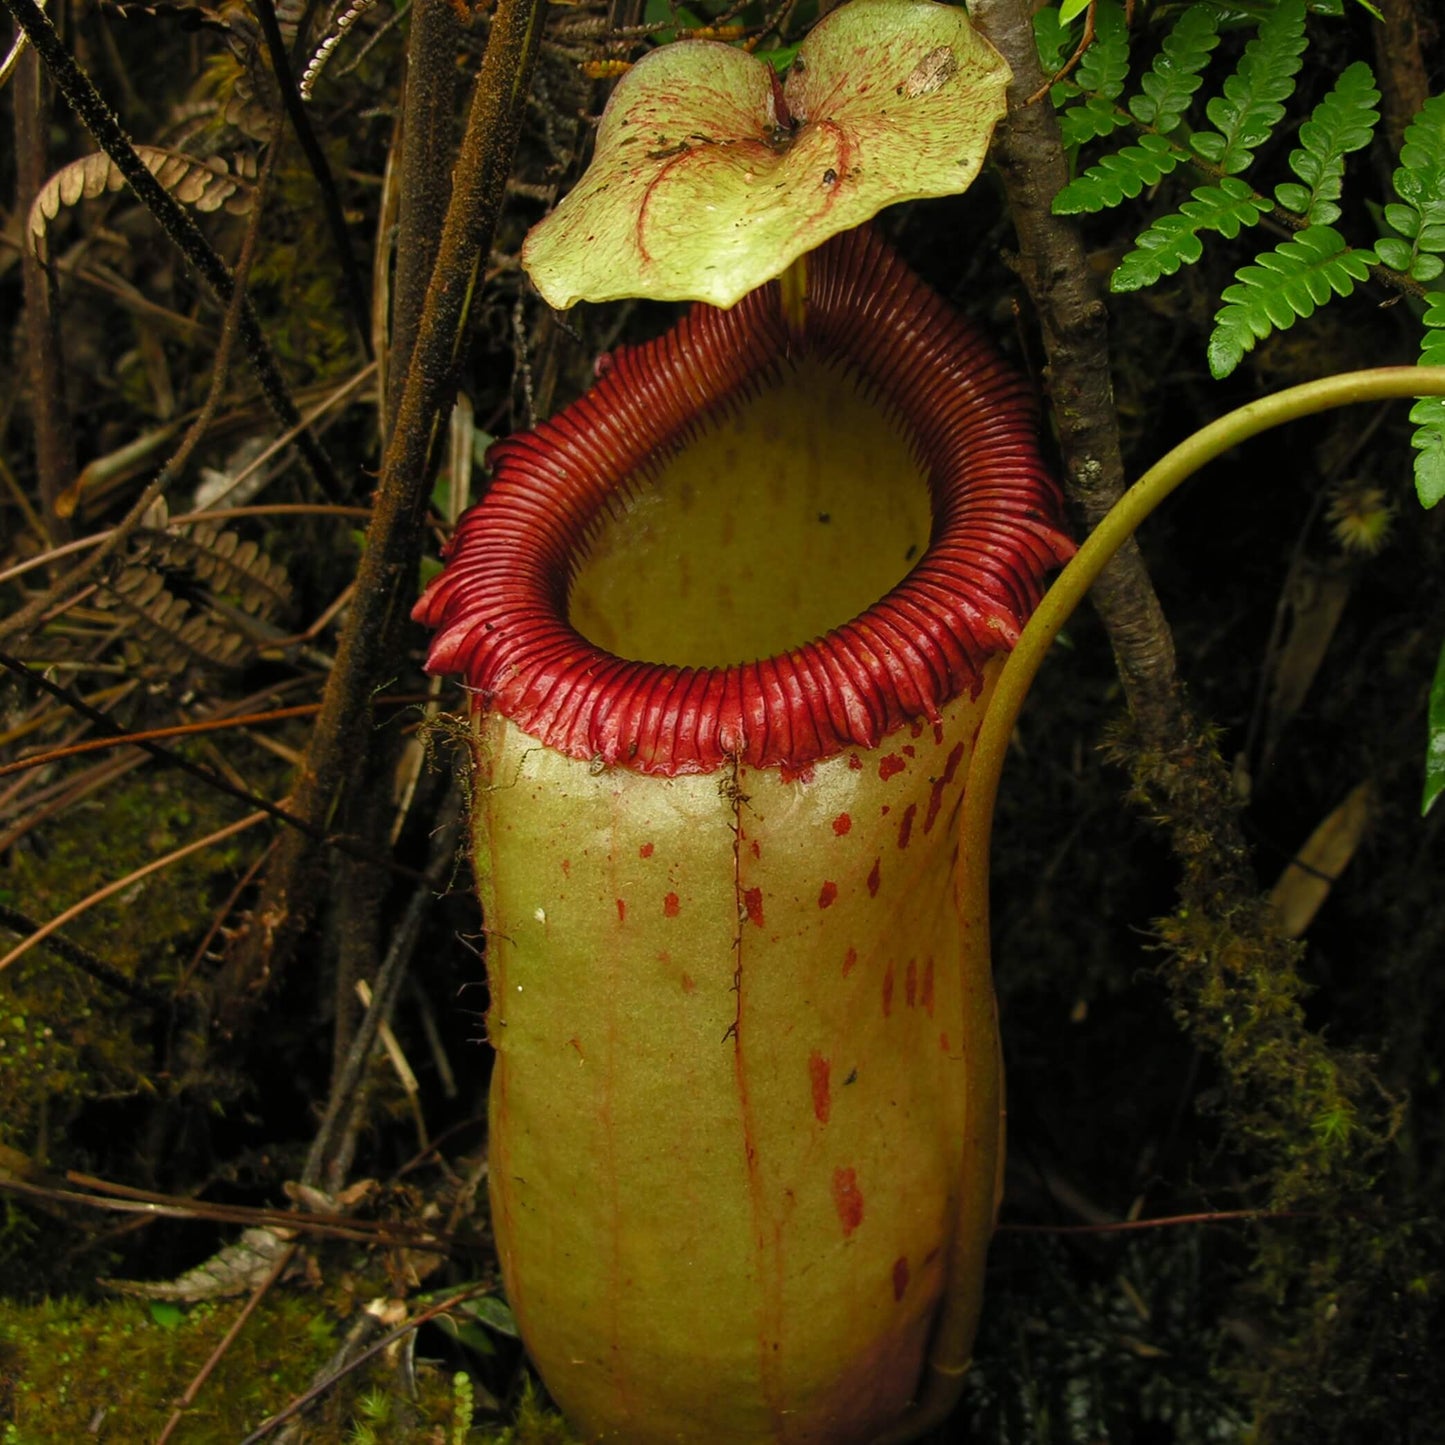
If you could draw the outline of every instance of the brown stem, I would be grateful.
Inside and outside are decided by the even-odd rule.
[[[1385,131],[1392,157],[1398,155],[1406,128],[1430,95],[1430,84],[1422,49],[1417,0],[1379,0],[1383,24],[1371,26],[1374,43],[1376,72],[1381,92]]]
[[[51,281],[43,263],[30,246],[21,247],[21,260],[26,342],[38,488],[49,543],[65,540],[69,529],[55,504],[74,471],[74,453],[64,392],[60,340],[54,311]],[[19,60],[15,77],[14,128],[16,167],[16,216],[25,218],[48,175],[45,140],[50,109],[41,84],[40,60],[29,46]]]
[[[1048,364],[1049,386],[1070,499],[1087,528],[1092,529],[1126,488],[1111,380],[1106,310],[1094,286],[1078,230],[1070,220],[1052,214],[1052,201],[1069,179],[1056,117],[1048,102],[1026,104],[1047,82],[1038,60],[1028,7],[1022,0],[977,0],[971,11],[976,23],[1013,67],[1009,116],[996,135],[992,155],[1003,177],[1021,249],[1022,274],[1040,321]],[[1130,709],[1144,736],[1160,741],[1179,734],[1180,705],[1173,638],[1137,548],[1132,542],[1118,553],[1090,594],[1110,637]]]
[[[370,732],[372,693],[394,671],[416,581],[434,440],[455,386],[454,365],[480,263],[489,251],[520,129],[526,95],[543,28],[545,0],[499,0],[453,177],[451,195],[392,434],[386,449],[352,603],[294,800],[294,811],[316,822],[333,817],[354,775],[358,745]],[[315,847],[300,836],[284,839],[257,909],[257,926],[228,968],[230,1001],[242,1011],[256,1000],[248,979],[274,979],[284,971],[316,907]],[[222,1028],[234,1027],[240,1017],[222,1018]]]
[[[453,60],[461,34],[454,7],[446,0],[417,0],[413,6],[408,49],[408,67],[400,123],[399,204],[393,308],[384,412],[386,436],[392,433],[420,323],[427,286],[432,274],[449,195],[457,85]]]

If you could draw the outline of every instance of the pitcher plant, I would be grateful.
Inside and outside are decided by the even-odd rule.
[[[976,108],[972,141],[943,143],[947,190],[972,178],[1000,109],[1007,71],[956,10],[858,0],[815,28],[785,93],[753,57],[706,41],[664,48],[622,82],[602,122],[594,171],[529,240],[525,259],[546,296],[560,304],[625,288],[706,298],[659,340],[611,354],[594,389],[550,421],[493,446],[487,496],[465,516],[416,615],[436,632],[429,667],[462,674],[473,696],[472,822],[491,996],[490,1200],[506,1290],[529,1352],[558,1403],[591,1439],[869,1442],[907,1415],[937,1329],[967,1359],[1001,1162],[1001,1093],[993,991],[958,904],[959,805],[997,667],[1070,545],[1060,528],[1060,496],[1039,455],[1032,390],[865,225],[854,205],[883,168],[926,190],[918,164],[884,166],[866,106]],[[739,136],[705,135],[665,71],[691,54],[707,76],[741,75]],[[923,30],[891,53],[896,78],[842,63],[868,50],[856,27],[910,13]],[[698,213],[752,241],[677,260],[678,215],[701,194]],[[630,144],[643,154],[645,176],[606,168]],[[976,88],[943,95],[969,63]]]

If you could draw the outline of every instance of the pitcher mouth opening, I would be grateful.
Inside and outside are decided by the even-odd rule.
[[[710,771],[734,761],[799,769],[852,747],[872,748],[886,734],[980,688],[986,659],[1010,647],[1041,593],[1044,574],[1073,551],[1059,527],[1060,495],[1038,452],[1035,402],[1026,384],[866,227],[810,254],[801,325],[790,331],[775,282],[726,311],[700,305],[658,340],[612,354],[596,387],[553,419],[493,446],[490,491],[460,522],[443,571],[420,600],[414,616],[437,631],[427,666],[453,672],[527,734],[571,756],[663,775]]]

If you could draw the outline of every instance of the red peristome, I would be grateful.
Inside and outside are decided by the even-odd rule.
[[[463,516],[448,550],[446,571],[428,587],[413,615],[438,631],[427,664],[433,672],[460,671],[483,702],[499,709],[527,734],[571,756],[663,775],[712,771],[732,760],[797,770],[853,747],[870,747],[905,723],[934,722],[947,701],[981,687],[980,667],[989,656],[1010,648],[1042,591],[1042,576],[1074,550],[1059,528],[1060,496],[1039,455],[1033,394],[978,333],[914,275],[868,227],[835,238],[808,257],[803,333],[790,337],[774,282],[725,311],[699,306],[654,342],[618,351],[593,389],[549,422],[495,444],[489,456],[495,477],[486,498]],[[620,660],[586,641],[567,621],[567,588],[590,535],[614,498],[686,444],[694,431],[780,376],[790,355],[809,350],[844,361],[869,395],[901,421],[928,477],[934,513],[933,540],[914,570],[882,600],[822,638],[771,658],[724,668],[685,668]]]

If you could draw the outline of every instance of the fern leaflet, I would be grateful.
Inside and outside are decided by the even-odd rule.
[[[1398,235],[1380,239],[1375,250],[1381,262],[1422,282],[1433,281],[1445,268],[1439,253],[1445,252],[1445,94],[1428,99],[1405,133],[1398,169],[1394,172],[1393,185],[1400,202],[1384,207],[1385,223]]]
[[[1141,93],[1130,99],[1129,109],[1135,120],[1166,135],[1176,129],[1202,81],[1202,72],[1218,42],[1219,11],[1210,6],[1198,4],[1185,11],[1166,38],[1149,72],[1142,77],[1140,84]]]
[[[1051,6],[1045,6],[1033,16],[1034,37],[1041,67],[1046,75],[1053,76],[1064,66],[1069,35],[1066,26],[1062,23],[1060,10]],[[1067,91],[1063,84],[1053,87],[1051,95],[1056,107],[1061,106]]]
[[[1095,23],[1096,39],[1082,57],[1072,85],[1086,96],[1083,103],[1071,106],[1060,115],[1060,126],[1064,144],[1070,148],[1108,134],[1128,122],[1128,117],[1112,103],[1123,93],[1129,65],[1128,35],[1123,10],[1119,0],[1098,0]]]
[[[1136,197],[1188,159],[1187,155],[1163,136],[1144,134],[1138,143],[1106,156],[1063,188],[1052,203],[1055,214],[1074,214],[1104,210],[1117,205],[1126,197]]]
[[[1222,94],[1210,100],[1205,111],[1218,132],[1201,131],[1190,138],[1194,149],[1228,176],[1247,170],[1259,145],[1269,138],[1286,113],[1282,102],[1292,94],[1307,42],[1305,34],[1305,0],[1279,0],[1277,7],[1265,16],[1255,37],[1248,44],[1237,69],[1225,82]]]
[[[1412,437],[1412,446],[1417,452],[1414,473],[1418,498],[1425,508],[1433,507],[1445,497],[1445,397],[1427,397],[1416,401],[1409,415],[1418,426]],[[1432,292],[1426,296],[1427,308],[1423,321],[1426,327],[1422,341],[1420,365],[1445,366],[1445,292]]]
[[[1236,272],[1237,281],[1221,294],[1226,304],[1217,314],[1208,349],[1209,368],[1217,380],[1229,375],[1255,343],[1275,331],[1289,328],[1298,318],[1307,318],[1334,294],[1349,295],[1369,275],[1370,253],[1351,250],[1337,231],[1327,225],[1307,228]]]
[[[1300,148],[1290,154],[1288,164],[1302,184],[1285,182],[1277,186],[1274,194],[1280,205],[1305,217],[1310,226],[1329,225],[1342,214],[1337,203],[1342,188],[1345,155],[1369,144],[1380,116],[1375,107],[1380,99],[1369,65],[1356,61],[1341,74],[1335,85],[1299,129]]]
[[[1232,240],[1243,228],[1254,225],[1269,209],[1269,203],[1236,177],[1226,176],[1218,186],[1204,185],[1196,188],[1179,210],[1158,220],[1135,239],[1135,249],[1126,254],[1110,279],[1113,292],[1137,290],[1156,282],[1161,276],[1174,274],[1182,265],[1196,262],[1203,253],[1199,231],[1216,231]]]

